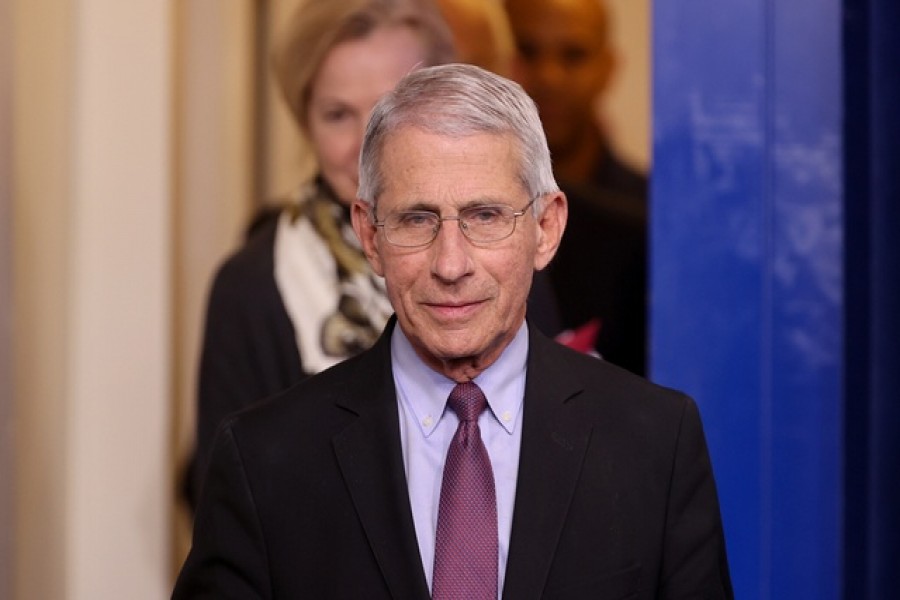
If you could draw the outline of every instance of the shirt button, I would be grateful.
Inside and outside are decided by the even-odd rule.
[[[505,422],[510,422],[512,418],[512,414],[508,411],[504,411],[501,416],[501,419]]]
[[[431,415],[424,417],[423,422],[422,422],[425,427],[430,427],[433,423],[434,421]]]

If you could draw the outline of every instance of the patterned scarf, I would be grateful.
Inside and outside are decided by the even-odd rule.
[[[368,348],[376,341],[392,311],[386,296],[383,280],[372,272],[350,223],[350,210],[336,199],[328,186],[320,178],[301,191],[299,202],[292,204],[285,219],[279,224],[279,236],[299,236],[312,231],[320,247],[317,253],[313,239],[302,240],[305,247],[295,243],[289,255],[280,256],[276,241],[276,260],[297,262],[298,273],[319,272],[318,281],[292,281],[288,285],[306,287],[308,294],[282,294],[289,314],[294,322],[305,370],[315,372]],[[309,341],[302,338],[304,330],[309,331],[309,324],[298,326],[298,317],[312,314],[318,315],[318,341],[323,358],[321,362],[310,356]],[[303,261],[315,261],[317,255],[322,259],[318,265],[301,265]],[[327,273],[324,264],[333,265],[332,275]],[[326,288],[315,290],[313,285]],[[323,301],[329,305],[323,308]]]

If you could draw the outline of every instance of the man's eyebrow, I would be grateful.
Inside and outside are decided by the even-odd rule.
[[[398,207],[398,210],[407,211],[417,211],[432,212],[438,214],[440,213],[440,208],[435,203],[423,200],[416,200],[402,207]]]
[[[441,207],[436,203],[425,200],[415,200],[409,204],[395,209],[402,211],[417,211],[432,212],[436,214],[441,214]],[[508,202],[495,198],[489,197],[477,197],[469,200],[456,207],[459,210],[464,210],[469,208],[492,205],[507,205]]]

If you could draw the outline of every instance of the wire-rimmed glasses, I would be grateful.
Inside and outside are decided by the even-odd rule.
[[[538,198],[534,197],[523,209],[517,211],[511,206],[500,204],[491,204],[475,205],[463,208],[457,215],[443,217],[434,212],[425,210],[393,211],[380,221],[374,216],[374,226],[383,228],[386,240],[395,246],[409,248],[424,246],[430,244],[436,237],[444,221],[456,220],[461,231],[472,242],[482,244],[500,241],[513,234],[518,217],[523,216]]]

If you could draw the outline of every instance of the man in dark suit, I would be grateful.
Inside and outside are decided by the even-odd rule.
[[[353,224],[374,271],[384,276],[395,315],[374,347],[223,423],[218,434],[196,517],[193,547],[175,587],[174,598],[732,598],[715,484],[697,409],[687,396],[652,384],[606,362],[558,345],[525,322],[526,299],[534,271],[545,268],[556,252],[567,220],[566,200],[553,179],[546,143],[534,105],[518,85],[473,66],[448,65],[414,71],[378,103],[370,120],[361,154],[359,198],[353,207]]]

